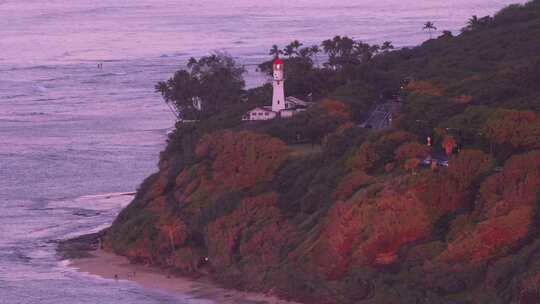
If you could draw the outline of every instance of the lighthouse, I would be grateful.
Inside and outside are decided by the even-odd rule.
[[[284,66],[282,60],[278,57],[275,61],[273,65],[273,88],[272,111],[278,113],[279,113],[286,108],[284,88]]]
[[[281,59],[276,58],[273,64],[273,72],[272,76],[273,92],[272,105],[258,106],[245,113],[242,117],[242,121],[261,121],[272,120],[277,118],[286,119],[304,111],[313,104],[310,102],[306,102],[293,96],[285,97],[284,86],[285,77],[284,76],[284,65]]]

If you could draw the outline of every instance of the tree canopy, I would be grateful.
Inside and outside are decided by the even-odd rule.
[[[225,53],[217,53],[203,57],[198,60],[194,58],[190,59],[187,65],[187,69],[182,69],[176,72],[173,77],[166,81],[159,82],[154,89],[162,95],[165,102],[171,105],[175,109],[179,119],[186,120],[197,120],[206,118],[228,106],[233,104],[239,102],[244,89],[245,83],[243,77],[245,71],[244,67],[240,65],[229,55]]]

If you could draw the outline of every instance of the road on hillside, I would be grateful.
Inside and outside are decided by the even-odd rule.
[[[381,129],[391,126],[392,116],[398,112],[400,107],[400,103],[394,102],[387,102],[377,106],[371,113],[367,120],[359,126],[366,128]]]

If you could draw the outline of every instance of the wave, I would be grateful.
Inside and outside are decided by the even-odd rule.
[[[109,77],[120,76],[124,76],[128,74],[125,72],[110,72],[108,73],[99,74],[96,76],[101,77]]]
[[[130,192],[116,192],[103,194],[89,195],[85,195],[80,197],[81,199],[96,198],[109,198],[119,196],[132,196],[136,194],[137,193],[132,191]]]
[[[60,68],[59,66],[51,65],[34,65],[36,66],[17,67],[15,67],[4,70],[2,71],[9,71],[7,72],[16,71],[35,70],[56,70]]]
[[[18,116],[22,116],[20,117],[29,116],[38,116],[47,115],[46,113],[42,112],[29,112],[27,113],[16,113],[13,115]]]
[[[72,79],[71,78],[70,76],[63,76],[61,77],[60,77],[45,79],[39,81],[46,82],[54,82],[59,81]]]
[[[15,95],[10,95],[4,96],[0,96],[0,99],[14,99],[23,97],[27,97],[29,95],[23,94],[19,94]]]
[[[47,90],[49,89],[44,86],[35,84],[35,85],[32,86],[32,89],[35,91],[33,92],[43,93],[49,91]]]
[[[106,218],[118,212],[133,200],[134,192],[118,192],[116,193],[109,193],[93,195],[88,195],[72,198],[49,201],[46,207],[47,209],[58,210],[62,210],[71,216],[75,216],[77,221],[93,221],[96,219]],[[79,231],[73,231],[76,235]],[[92,232],[86,232],[86,229],[84,229],[87,234]],[[108,226],[111,223],[107,223]]]

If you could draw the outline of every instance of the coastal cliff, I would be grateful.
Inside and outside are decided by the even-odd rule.
[[[159,171],[142,182],[132,203],[121,212],[104,237],[106,248],[135,262],[168,268],[182,274],[206,274],[225,286],[245,290],[266,292],[307,303],[540,303],[540,121],[540,0],[522,6],[510,6],[484,23],[471,24],[459,37],[446,33],[415,48],[381,53],[370,60],[337,72],[313,72],[330,77],[321,101],[298,117],[270,122],[242,123],[241,118],[252,101],[230,107],[194,123],[178,123],[160,157]],[[388,128],[377,130],[358,127],[363,111],[372,107],[373,93],[388,87],[401,88],[400,111]],[[428,156],[435,157],[446,153],[447,165],[421,164]]]

